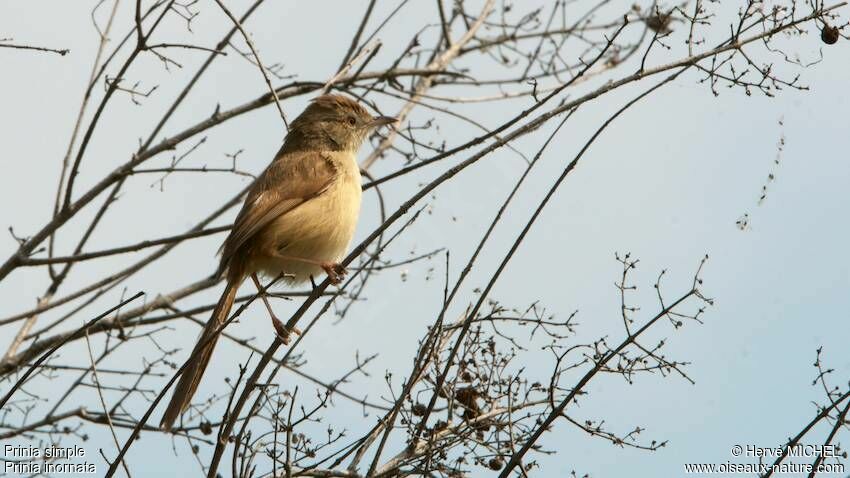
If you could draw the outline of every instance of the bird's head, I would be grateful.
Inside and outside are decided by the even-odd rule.
[[[292,123],[284,145],[284,149],[349,151],[356,152],[371,132],[377,127],[394,123],[396,118],[381,116],[374,117],[358,102],[346,96],[333,94],[327,94],[315,98],[311,103]]]

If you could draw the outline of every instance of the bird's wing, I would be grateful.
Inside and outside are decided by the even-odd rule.
[[[273,220],[324,192],[338,176],[339,171],[333,160],[325,153],[313,151],[281,153],[257,179],[251,189],[229,235],[222,246],[222,263],[225,264],[242,245]]]

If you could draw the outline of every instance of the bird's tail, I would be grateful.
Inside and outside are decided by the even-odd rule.
[[[237,291],[241,281],[237,279],[228,278],[227,285],[216,306],[210,319],[205,326],[193,350],[192,355],[182,374],[160,423],[160,427],[165,430],[170,430],[176,420],[189,405],[204,373],[216,344],[220,332],[219,329],[227,319],[235,299]]]

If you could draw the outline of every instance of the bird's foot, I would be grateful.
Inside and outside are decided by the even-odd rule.
[[[283,344],[288,345],[290,341],[290,335],[293,334],[297,335],[301,335],[301,331],[296,327],[289,328],[281,321],[275,317],[272,317],[272,322],[278,338]]]
[[[345,267],[338,263],[324,262],[321,265],[322,268],[326,273],[331,283],[336,285],[340,284],[343,280],[348,271]]]

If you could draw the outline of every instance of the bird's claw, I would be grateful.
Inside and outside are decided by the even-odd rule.
[[[284,345],[288,345],[290,341],[290,335],[293,334],[297,335],[301,335],[301,331],[296,327],[289,328],[281,321],[275,317],[272,318],[274,328],[278,338]]]
[[[338,263],[323,263],[321,266],[326,273],[329,279],[332,284],[336,285],[340,284],[343,280],[348,271],[345,267]]]

